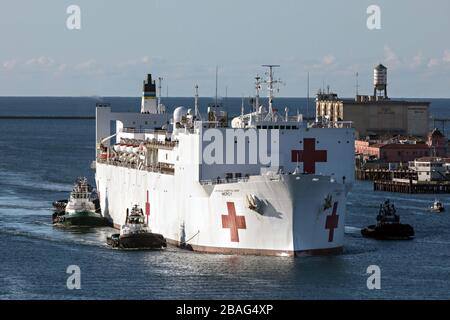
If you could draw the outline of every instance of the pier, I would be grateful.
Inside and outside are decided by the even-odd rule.
[[[0,115],[0,119],[13,120],[90,120],[95,119],[95,116],[30,116],[22,115],[24,116],[18,115],[19,116],[11,115]]]
[[[374,181],[374,191],[380,191],[400,193],[417,194],[429,194],[450,193],[450,181],[442,181],[420,182],[415,181],[411,179],[407,181],[378,180]]]
[[[365,180],[372,181],[381,180],[404,179],[408,179],[417,180],[418,176],[417,172],[412,170],[407,169],[401,170],[376,169],[355,169],[355,175],[356,179],[361,180]]]

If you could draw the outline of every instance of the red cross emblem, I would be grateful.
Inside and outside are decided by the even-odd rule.
[[[325,229],[329,229],[329,237],[328,242],[333,242],[334,234],[334,229],[336,229],[338,227],[339,215],[335,214],[337,213],[337,210],[338,202],[335,202],[333,206],[332,214],[327,216],[326,221]]]
[[[316,162],[327,162],[327,150],[315,150],[315,138],[303,138],[303,146],[304,144],[303,150],[292,150],[292,162],[303,162],[303,168],[304,173],[308,173],[313,174],[315,173],[315,166]]]
[[[148,189],[147,191],[146,196],[147,201],[146,199],[145,208],[145,213],[147,217],[147,224],[148,224],[150,212],[149,194],[149,193]]]
[[[231,242],[239,242],[239,235],[238,230],[241,229],[246,229],[246,225],[245,216],[237,216],[236,213],[235,206],[233,202],[227,202],[227,205],[228,215],[222,215],[222,227],[225,228],[229,228],[230,230]]]

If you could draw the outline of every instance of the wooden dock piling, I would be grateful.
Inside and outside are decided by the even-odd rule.
[[[417,182],[410,179],[410,182],[404,182],[388,180],[378,180],[374,181],[374,191],[380,191],[401,193],[418,194],[435,194],[450,193],[450,182],[448,181]]]
[[[405,179],[410,179],[417,180],[418,176],[416,171],[410,170],[399,170],[377,169],[356,169],[355,172],[356,179],[361,180],[367,180],[371,181],[380,180]]]

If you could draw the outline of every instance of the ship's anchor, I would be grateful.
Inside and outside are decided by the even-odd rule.
[[[329,194],[325,197],[324,202],[324,203],[322,207],[322,211],[325,211],[331,208],[332,206],[332,196],[333,195]]]

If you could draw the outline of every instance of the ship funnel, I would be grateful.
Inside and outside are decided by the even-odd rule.
[[[143,91],[141,103],[141,113],[151,113],[153,114],[158,113],[156,94],[156,86],[151,74],[148,74],[146,80],[144,80],[143,85]]]

